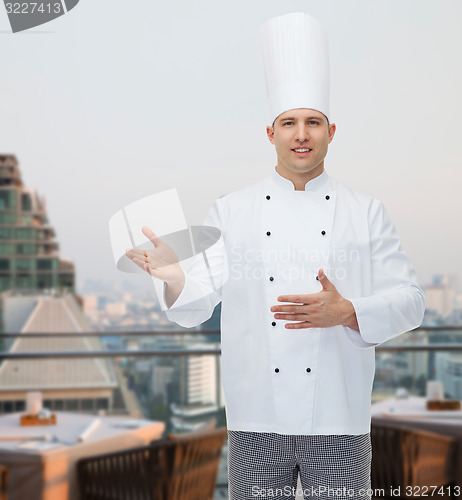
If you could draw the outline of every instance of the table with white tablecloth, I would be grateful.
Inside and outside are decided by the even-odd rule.
[[[442,434],[456,439],[457,445],[454,468],[456,479],[456,484],[462,487],[462,411],[458,410],[442,410],[434,411],[426,409],[426,398],[422,397],[411,396],[403,399],[392,398],[373,404],[371,408],[372,421],[372,425],[376,424],[394,422],[395,425]]]
[[[146,445],[162,436],[165,426],[164,422],[104,416],[97,417],[91,415],[62,412],[56,412],[57,424],[44,426],[19,426],[20,414],[16,413],[0,416],[0,464],[8,466],[10,474],[9,500],[77,500],[79,496],[76,465],[79,458]]]

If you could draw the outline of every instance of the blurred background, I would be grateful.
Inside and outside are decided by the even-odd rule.
[[[3,362],[0,368],[0,413],[24,412],[27,391],[42,391],[45,406],[54,411],[121,415],[162,421],[172,433],[194,430],[213,418],[222,426],[225,421],[219,357],[219,305],[210,321],[197,329],[180,334],[160,310],[152,284],[147,276],[120,273],[114,263],[108,232],[109,217],[129,203],[172,187],[177,187],[189,225],[200,224],[214,199],[271,175],[277,158],[265,132],[268,117],[260,45],[260,27],[271,17],[293,11],[305,11],[322,22],[328,33],[330,46],[332,119],[338,126],[325,163],[328,173],[354,188],[381,199],[389,210],[428,299],[423,328],[398,338],[377,354],[377,373],[372,400],[377,403],[400,394],[424,397],[428,380],[442,381],[446,398],[462,400],[462,323],[461,252],[462,234],[457,221],[461,212],[462,156],[460,149],[462,66],[460,57],[462,4],[459,0],[322,1],[300,0],[264,0],[225,2],[211,0],[162,2],[82,1],[71,12],[45,25],[12,35],[5,10],[0,9],[0,48],[2,67],[0,86],[0,281]],[[113,351],[108,357],[60,358],[62,351]],[[54,358],[32,360],[8,358],[8,353],[55,352]],[[30,338],[22,333],[71,333],[75,336]],[[220,470],[222,484],[226,483],[225,460]],[[200,356],[188,355],[195,349],[209,350]]]

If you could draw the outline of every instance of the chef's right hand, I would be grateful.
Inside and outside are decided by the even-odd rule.
[[[155,248],[148,250],[130,249],[126,249],[126,254],[133,262],[152,276],[161,280],[170,285],[184,282],[184,273],[179,264],[178,256],[171,247],[164,243],[149,227],[145,226],[141,228],[143,233],[152,243]]]

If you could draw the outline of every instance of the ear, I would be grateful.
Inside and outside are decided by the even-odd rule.
[[[268,138],[272,145],[273,143],[274,145],[274,127],[270,126],[267,126],[266,129],[267,134]]]
[[[336,127],[335,123],[332,123],[330,124],[329,125],[328,133],[329,137],[329,145],[333,139],[334,136],[336,131]]]

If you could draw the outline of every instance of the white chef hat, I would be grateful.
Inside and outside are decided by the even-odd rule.
[[[322,112],[329,120],[329,99],[330,87],[328,45],[327,34],[322,25],[315,19],[304,13],[289,13],[271,19],[265,23],[262,29],[263,60],[267,93],[270,111],[270,124],[274,121],[280,114],[291,109],[302,108],[309,108]]]

